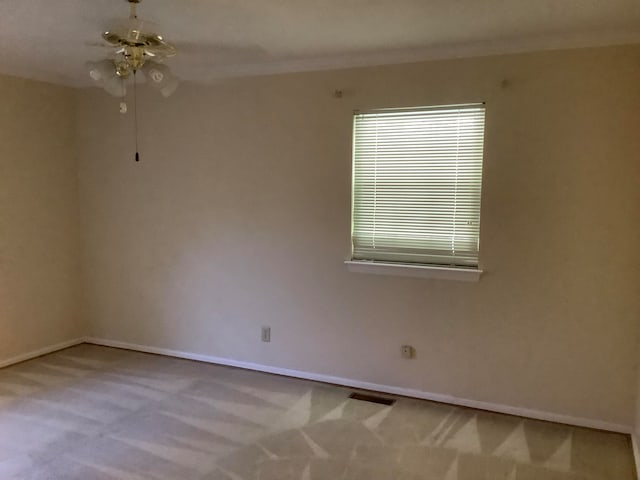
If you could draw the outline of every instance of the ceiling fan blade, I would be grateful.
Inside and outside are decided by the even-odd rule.
[[[245,45],[247,46],[237,45],[213,44],[189,42],[176,42],[177,49],[181,56],[195,57],[199,57],[203,60],[222,61],[222,62],[255,61],[266,59],[269,55],[265,49],[256,45]]]
[[[142,47],[150,56],[157,57],[173,57],[176,53],[176,48],[165,40],[162,35],[155,33],[159,30],[156,24],[139,18],[131,18],[115,23],[113,26],[102,33],[103,41],[114,47],[124,46],[137,47]]]
[[[108,44],[103,41],[84,41],[83,44],[84,46],[88,47],[97,48],[112,49],[115,47],[112,45]]]
[[[151,56],[158,57],[171,57],[176,55],[177,51],[176,47],[170,44],[164,43],[155,44],[149,45],[145,47],[145,52]]]

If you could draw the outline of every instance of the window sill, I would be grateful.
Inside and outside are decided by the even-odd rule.
[[[478,282],[483,271],[476,268],[466,267],[450,267],[434,265],[422,265],[376,262],[368,261],[349,260],[344,262],[350,272],[383,275],[389,275],[413,277],[463,281],[472,282]]]

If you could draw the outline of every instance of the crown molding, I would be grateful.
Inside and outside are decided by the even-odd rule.
[[[504,39],[487,41],[437,45],[428,47],[399,49],[318,57],[301,58],[250,64],[226,66],[210,69],[205,80],[191,79],[197,83],[205,83],[222,78],[242,77],[304,72],[334,70],[425,62],[428,61],[505,55],[545,51],[603,47],[610,46],[640,44],[640,31],[618,31],[596,34],[580,34],[560,35],[514,39]],[[204,76],[208,73],[200,72]]]
[[[415,63],[438,60],[482,57],[559,50],[640,44],[640,30],[556,35],[520,38],[507,38],[495,40],[435,45],[417,48],[394,49],[323,56],[301,57],[247,64],[196,67],[180,62],[179,52],[174,70],[183,81],[207,85],[222,79],[270,75],[335,70]],[[92,86],[88,76],[84,71],[84,63],[77,66],[76,71],[61,71],[59,66],[56,71],[48,71],[42,66],[31,66],[18,59],[3,58],[0,67],[0,74],[8,75],[71,87],[79,88]]]

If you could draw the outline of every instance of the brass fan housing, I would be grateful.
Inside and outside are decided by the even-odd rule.
[[[127,21],[111,30],[103,32],[102,37],[106,42],[119,49],[115,52],[122,55],[122,60],[115,62],[118,76],[126,79],[132,71],[134,73],[142,67],[148,57],[158,57],[165,58],[175,56],[176,48],[171,44],[165,41],[162,36],[151,31],[155,26],[137,18],[136,6],[141,0],[128,0],[131,6],[131,14]]]
[[[170,57],[176,55],[176,50],[174,46],[164,40],[162,36],[154,33],[148,33],[135,28],[129,28],[126,32],[120,31],[107,31],[103,32],[102,36],[105,41],[114,46],[131,47],[139,47],[152,54],[149,56],[159,56]]]

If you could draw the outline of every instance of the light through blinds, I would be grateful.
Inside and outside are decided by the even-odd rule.
[[[352,233],[352,259],[393,262],[465,266],[477,266],[478,260],[485,109],[483,104],[473,104],[412,109],[384,110],[355,114],[354,123]]]

